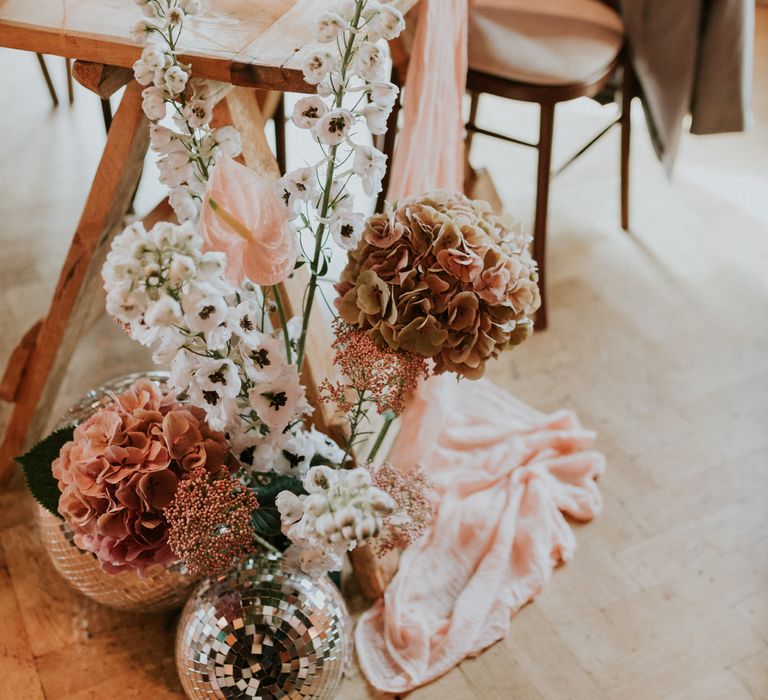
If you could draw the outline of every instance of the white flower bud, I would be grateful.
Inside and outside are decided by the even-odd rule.
[[[323,465],[318,465],[309,469],[303,483],[305,490],[310,494],[317,494],[325,492],[336,483],[336,473],[330,468]]]
[[[279,493],[275,499],[275,504],[281,516],[282,523],[293,523],[299,520],[302,516],[304,511],[301,499],[292,492],[287,490]]]
[[[311,494],[304,500],[304,508],[306,512],[318,517],[327,512],[328,508],[328,502],[326,498],[319,494]]]
[[[325,513],[318,517],[314,528],[318,534],[325,537],[329,537],[337,533],[339,528],[338,528],[333,513]]]

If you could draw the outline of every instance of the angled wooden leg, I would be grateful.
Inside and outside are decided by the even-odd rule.
[[[547,218],[551,163],[552,146],[554,129],[555,104],[540,104],[540,130],[538,150],[537,188],[533,248],[533,255],[538,264],[539,270],[539,286],[541,294],[541,306],[536,316],[536,328],[543,331],[547,326],[546,253]]]
[[[44,56],[38,52],[36,55],[52,101],[54,107],[58,106],[58,98],[47,67]]]
[[[281,174],[285,174],[287,170],[286,139],[286,125],[285,102],[285,96],[281,92],[273,117],[275,136],[275,150],[277,163]]]
[[[629,231],[630,165],[631,123],[631,104],[634,93],[634,76],[629,60],[625,61],[622,85],[622,99],[620,125],[621,129],[621,159],[620,163],[621,173],[621,226],[625,231]]]
[[[68,99],[69,105],[73,104],[74,100],[73,78],[72,73],[72,64],[70,58],[65,58],[65,64]]]
[[[13,412],[0,449],[0,481],[11,473],[14,459],[30,444],[41,437],[47,425],[59,387],[93,304],[104,305],[100,271],[113,238],[120,230],[140,173],[148,146],[149,130],[141,108],[141,86],[132,82],[126,90],[109,136],[79,223],[59,278],[49,311],[40,328],[18,384]]]

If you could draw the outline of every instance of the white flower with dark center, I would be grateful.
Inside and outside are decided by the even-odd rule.
[[[369,103],[364,107],[363,112],[368,128],[373,134],[378,135],[386,133],[387,129],[387,122],[392,109],[380,107],[374,103]]]
[[[353,170],[357,176],[362,179],[362,185],[365,193],[370,196],[376,195],[381,189],[381,182],[383,177],[386,172],[386,155],[374,147],[366,145],[356,145],[354,149],[355,154],[353,164]]]
[[[213,105],[211,101],[200,99],[196,97],[189,102],[182,110],[182,115],[192,128],[200,128],[209,123],[212,117]]]
[[[317,122],[312,130],[314,135],[320,142],[332,145],[337,145],[345,140],[354,121],[354,116],[348,109],[340,108],[336,108],[325,113]]]
[[[381,47],[371,42],[363,42],[358,50],[354,63],[353,70],[369,82],[379,82],[385,80],[389,68],[388,57]]]
[[[374,104],[384,109],[392,109],[397,99],[399,92],[399,88],[391,82],[378,82],[371,85],[371,99]]]
[[[279,473],[289,474],[301,479],[306,473],[315,454],[313,445],[306,432],[298,430],[284,441],[277,454],[272,466],[273,470]]]
[[[189,388],[190,397],[194,404],[207,408],[216,408],[222,401],[235,399],[240,392],[241,382],[236,365],[230,360],[202,359],[192,373]]]
[[[335,13],[325,13],[317,19],[315,26],[315,36],[318,41],[325,43],[335,41],[339,35],[347,29],[349,25],[342,17]]]
[[[155,86],[145,88],[142,92],[142,109],[149,120],[157,121],[164,118],[166,114],[165,94],[161,89]]]
[[[324,100],[317,96],[313,95],[299,99],[296,103],[294,107],[292,118],[295,125],[300,128],[307,129],[312,128],[316,123],[328,110],[328,108]]]
[[[307,434],[312,443],[315,454],[332,464],[342,466],[341,462],[344,456],[344,451],[330,437],[319,431],[313,426]]]
[[[185,321],[188,328],[196,333],[209,333],[227,320],[228,307],[223,297],[212,288],[207,285],[196,285],[192,292],[183,298],[182,303]]]
[[[317,181],[317,173],[314,168],[303,167],[287,173],[285,180],[286,187],[296,200],[303,201],[308,201],[317,197],[320,191]]]
[[[183,9],[177,6],[171,8],[166,12],[165,17],[168,24],[173,27],[177,27],[181,26],[184,20],[185,14]]]
[[[357,246],[360,240],[365,221],[365,217],[362,213],[345,210],[342,210],[334,215],[331,220],[331,231],[333,239],[339,246],[345,250],[354,250]]]
[[[249,400],[251,408],[255,410],[260,420],[269,428],[271,440],[279,439],[285,429],[302,415],[309,408],[295,366],[284,366],[284,371],[273,380],[258,384],[249,391]]]
[[[318,50],[308,53],[304,58],[302,69],[304,78],[307,83],[315,85],[319,83],[335,68],[336,62],[336,56],[330,52],[325,50]]]

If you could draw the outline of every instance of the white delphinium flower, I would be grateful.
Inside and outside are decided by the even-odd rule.
[[[380,108],[387,109],[392,109],[397,99],[399,92],[399,88],[391,82],[376,82],[371,85],[371,101]]]
[[[181,135],[161,125],[154,123],[150,125],[150,146],[153,151],[163,153],[167,151],[174,140],[181,137]]]
[[[143,86],[148,86],[154,81],[155,70],[150,68],[143,60],[140,59],[133,64],[134,77],[139,84]]]
[[[162,51],[162,49],[156,45],[148,45],[143,50],[141,56],[141,60],[153,71],[159,70],[165,67],[169,59],[168,55]]]
[[[142,92],[142,108],[147,118],[153,121],[157,121],[163,119],[166,115],[166,97],[163,90],[155,86],[145,88]]]
[[[161,40],[162,27],[157,22],[148,18],[137,21],[131,28],[129,33],[132,42],[139,44]]]
[[[329,12],[321,15],[316,21],[314,34],[317,40],[323,43],[334,42],[340,34],[350,27],[348,23],[343,17],[335,13]]]
[[[171,188],[176,188],[187,182],[193,174],[193,165],[189,154],[180,142],[176,142],[181,146],[177,149],[170,152],[157,162],[157,166],[160,173],[159,179],[161,183]]]
[[[241,381],[237,367],[232,361],[227,359],[199,358],[197,365],[192,371],[189,383],[189,391],[190,397],[195,404],[204,407],[206,411],[217,406],[225,400],[233,400],[238,396],[241,386]]]
[[[328,111],[318,120],[312,130],[315,137],[322,143],[333,145],[337,145],[345,140],[352,126],[355,122],[354,116],[348,109],[342,108],[337,108]]]
[[[299,201],[295,194],[291,189],[287,176],[283,176],[273,184],[273,190],[275,195],[281,203],[285,206],[287,218],[290,222],[298,216],[298,205]]]
[[[185,90],[189,76],[180,66],[174,65],[167,69],[164,74],[164,84],[168,92],[175,95],[181,94]]]
[[[185,13],[187,15],[194,15],[199,13],[202,7],[202,4],[200,0],[179,0],[178,5]]]
[[[368,129],[375,135],[380,135],[386,133],[387,129],[387,124],[391,109],[384,108],[379,106],[374,103],[369,103],[364,107],[363,112]]]
[[[195,283],[191,292],[185,295],[182,301],[186,326],[193,332],[209,334],[226,321],[228,317],[228,306],[224,298],[213,288],[203,283]]]
[[[167,10],[165,14],[165,18],[169,26],[176,27],[181,26],[183,22],[185,17],[185,13],[183,9],[179,6],[175,6]]]
[[[310,51],[304,58],[302,69],[305,81],[311,84],[318,84],[336,67],[336,56],[327,50],[318,49],[319,50]]]
[[[295,104],[292,119],[295,125],[300,128],[309,129],[313,127],[317,122],[328,110],[326,103],[319,97],[313,95],[299,99]]]
[[[240,336],[241,340],[238,347],[245,373],[249,380],[258,385],[262,385],[277,380],[286,370],[287,366],[282,343],[274,337],[266,333],[256,331],[255,333]]]
[[[271,439],[278,439],[286,428],[312,409],[306,401],[305,391],[299,380],[295,365],[286,365],[282,373],[270,381],[258,384],[249,390],[249,400],[251,408],[256,411],[259,418],[269,429]]]
[[[405,22],[402,13],[396,8],[391,5],[382,4],[369,23],[368,28],[369,34],[369,38],[374,41],[380,38],[391,40],[399,36],[405,27]]]
[[[360,240],[365,221],[365,216],[361,213],[343,209],[333,214],[330,226],[333,239],[339,246],[345,250],[354,250],[357,246]]]
[[[370,196],[376,195],[381,189],[381,182],[386,170],[386,155],[374,147],[366,145],[356,145],[354,149],[355,154],[353,162],[353,170],[356,175],[361,178],[364,192]]]
[[[240,133],[232,126],[227,126],[218,128],[212,133],[215,140],[215,144],[220,148],[222,152],[232,158],[238,157],[242,150],[242,141]]]
[[[187,187],[180,186],[172,189],[169,193],[168,201],[180,223],[194,220],[197,216],[199,212],[199,206],[197,201],[191,194]]]
[[[165,328],[177,323],[181,320],[182,316],[181,306],[178,301],[167,295],[163,295],[156,301],[149,306],[144,315],[144,321],[149,326],[155,326]]]
[[[329,437],[312,426],[306,434],[312,443],[315,454],[330,463],[340,465],[344,457],[344,451]]]
[[[366,41],[361,44],[356,55],[353,68],[355,72],[370,82],[379,82],[385,80],[389,69],[389,62],[388,57],[384,50],[376,44]]]
[[[285,185],[288,191],[299,201],[308,201],[316,198],[320,190],[315,169],[307,167],[302,167],[287,173],[285,177]]]
[[[294,429],[285,439],[275,456],[272,467],[275,472],[294,476],[302,480],[307,472],[315,455],[314,443],[307,432],[299,429]]]
[[[202,99],[195,97],[186,104],[182,109],[182,116],[192,128],[199,128],[208,124],[212,118],[213,104],[211,101]]]

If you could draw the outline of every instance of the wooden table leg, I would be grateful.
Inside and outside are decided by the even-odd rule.
[[[47,425],[59,387],[92,306],[95,302],[103,306],[100,271],[113,238],[122,228],[124,216],[130,204],[148,146],[149,133],[147,121],[141,110],[141,88],[135,81],[127,87],[119,108],[81,217],[60,276],[48,313],[42,324],[18,385],[13,413],[0,448],[0,480],[7,478],[13,469],[13,460],[29,445],[41,437]]]

